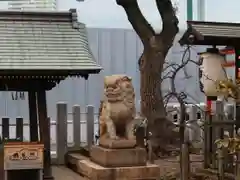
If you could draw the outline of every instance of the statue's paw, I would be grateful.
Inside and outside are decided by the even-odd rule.
[[[110,136],[110,139],[115,140],[119,140],[121,138],[118,136]]]
[[[132,135],[131,135],[126,138],[129,140],[136,140],[136,136]]]

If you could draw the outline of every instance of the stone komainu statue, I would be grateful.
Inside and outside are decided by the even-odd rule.
[[[100,141],[106,139],[116,140],[121,139],[134,140],[135,138],[133,129],[134,127],[134,120],[136,115],[135,102],[135,95],[133,87],[131,78],[125,75],[114,75],[110,76],[106,76],[104,80],[104,98],[101,102],[99,111],[100,135]]]

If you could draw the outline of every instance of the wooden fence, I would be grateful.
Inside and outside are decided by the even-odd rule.
[[[200,107],[195,105],[191,105],[187,106],[186,124],[186,128],[185,137],[189,139],[192,144],[197,143],[199,148],[201,148],[204,155],[204,167],[209,168],[218,169],[220,175],[226,172],[232,173],[236,164],[234,161],[234,155],[230,154],[225,150],[216,149],[218,148],[215,142],[218,139],[222,139],[226,136],[231,138],[235,136],[234,127],[237,122],[235,119],[234,112],[235,111],[234,104],[225,104],[221,101],[218,100],[214,102],[213,111],[208,111],[204,106]],[[178,121],[178,117],[179,113],[178,110],[176,110],[169,114],[174,121]],[[178,109],[178,108],[168,107],[168,110],[171,111],[171,109]]]
[[[90,105],[86,107],[86,113],[81,113],[81,109],[79,105],[74,105],[72,108],[72,112],[70,113],[67,110],[67,103],[58,102],[56,106],[56,110],[57,114],[55,122],[50,117],[51,123],[51,146],[52,162],[55,164],[64,164],[64,156],[67,151],[77,149],[84,144],[84,146],[88,146],[88,149],[94,142],[94,124],[98,124],[95,120],[94,107]],[[23,118],[19,117],[16,118],[16,123],[10,123],[10,119],[7,117],[2,117],[1,129],[2,133],[1,133],[4,140],[12,139],[16,139],[20,141],[29,141],[29,123],[24,123]],[[68,139],[69,135],[73,137],[73,141],[69,143]],[[72,116],[72,120],[68,120],[69,114],[73,115]],[[86,137],[86,139],[82,141],[81,139],[81,135]]]
[[[84,108],[84,110],[78,105],[74,105],[72,108],[72,112],[68,112],[67,104],[63,102],[56,103],[56,119],[55,121],[51,119],[51,150],[52,155],[53,163],[64,164],[64,156],[67,151],[77,149],[81,146],[86,146],[89,148],[94,142],[94,135],[97,130],[98,122],[97,114],[94,111],[94,107],[90,105]],[[205,152],[213,149],[211,143],[213,143],[213,135],[209,135],[209,133],[212,133],[212,129],[204,124],[204,122],[210,123],[208,121],[209,117],[206,117],[205,108],[204,106],[187,105],[186,127],[186,138],[193,142],[197,142],[199,146],[205,147]],[[10,123],[9,117],[3,117],[1,127],[2,125],[2,138],[7,139],[12,138],[16,138],[25,141],[29,140],[28,135],[29,137],[29,123],[24,123],[23,118],[19,117],[16,118],[16,123]],[[233,120],[234,108],[233,104],[227,105],[225,109],[227,113],[224,113],[223,108],[223,104],[219,102],[216,102],[216,108],[213,114],[214,114],[215,118],[221,119],[219,115],[223,113],[225,117]],[[176,123],[178,123],[178,107],[168,106],[168,114],[171,119]],[[203,130],[205,125],[205,133]],[[215,139],[218,137],[214,135]]]
[[[204,137],[204,126],[205,122],[210,118],[208,117],[206,116],[207,114],[205,105],[187,105],[186,124],[186,130],[185,134],[190,141],[203,141]],[[213,108],[211,113],[210,113],[212,117],[211,118],[214,119],[222,120],[223,124],[225,123],[225,126],[227,126],[225,122],[229,121],[233,122],[234,118],[234,104],[225,104],[221,101],[217,101],[213,103]],[[179,121],[179,107],[169,106],[167,108],[169,118],[173,120],[177,125]],[[229,132],[229,128],[227,128],[226,132]]]

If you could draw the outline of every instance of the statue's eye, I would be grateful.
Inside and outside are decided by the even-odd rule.
[[[121,81],[120,80],[116,80],[116,81],[115,85],[120,84]]]
[[[126,84],[126,88],[130,88],[131,87],[130,84]]]

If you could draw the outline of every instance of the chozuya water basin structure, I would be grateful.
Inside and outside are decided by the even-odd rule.
[[[216,128],[220,126],[224,128],[227,122],[227,126],[232,128],[232,130],[234,125],[236,132],[240,127],[240,109],[239,94],[240,62],[240,23],[211,22],[199,21],[187,21],[188,28],[183,35],[179,42],[182,45],[205,45],[212,46],[212,48],[207,48],[205,53],[200,53],[200,69],[199,73],[200,81],[200,87],[207,97],[208,103],[215,100],[219,97],[223,97],[222,99],[228,100],[229,99],[233,99],[236,103],[235,111],[236,115],[235,116],[236,120],[232,119],[231,121],[225,122],[228,120],[222,122],[218,122],[218,126],[213,120],[210,124],[204,131],[207,131],[208,127]],[[214,145],[212,138],[215,137],[212,131],[209,131],[210,134],[205,134],[204,138],[206,142],[205,147],[211,148],[209,149],[205,148],[204,155],[204,168],[215,168],[219,170],[219,175],[220,173],[222,177],[222,165],[217,167],[215,158],[214,153],[217,151],[213,149]],[[225,67],[234,67],[235,72],[235,76],[231,77],[227,75]],[[224,59],[223,54],[233,54],[234,52],[235,56],[234,61],[229,62]],[[219,50],[217,46],[225,46],[229,48],[223,49]],[[232,171],[233,168],[225,169],[227,171]],[[231,164],[233,166],[233,160],[227,164]],[[209,118],[213,115],[209,113]],[[222,137],[219,133],[218,136],[220,138]],[[225,158],[229,155],[225,154]]]
[[[33,157],[41,157],[44,163],[42,167],[44,172],[43,179],[53,179],[51,168],[50,143],[50,120],[48,119],[46,103],[46,91],[50,90],[56,86],[59,82],[70,76],[81,76],[87,79],[90,73],[99,73],[102,68],[96,63],[88,46],[84,24],[78,22],[77,17],[77,13],[75,9],[70,10],[61,12],[55,11],[46,12],[22,11],[0,11],[0,34],[3,38],[0,38],[0,91],[17,91],[28,92],[29,110],[30,136],[30,140],[20,158],[16,158],[8,159],[8,165],[3,165],[4,159],[11,146],[16,147],[15,150],[20,151],[24,143],[20,142],[13,143],[17,139],[12,139],[10,143],[8,138],[3,137],[2,148],[3,152],[0,157],[2,161],[0,161],[0,179],[4,179],[9,164],[20,163],[23,167],[25,162],[32,163],[25,155],[34,153],[42,154],[36,148],[34,152],[28,153],[32,147],[37,148],[36,142],[43,150],[43,155]],[[23,177],[18,175],[16,179],[23,179],[25,177],[31,178],[29,174],[24,173]],[[11,173],[16,174],[16,171],[8,171]],[[8,148],[5,151],[4,147]]]

